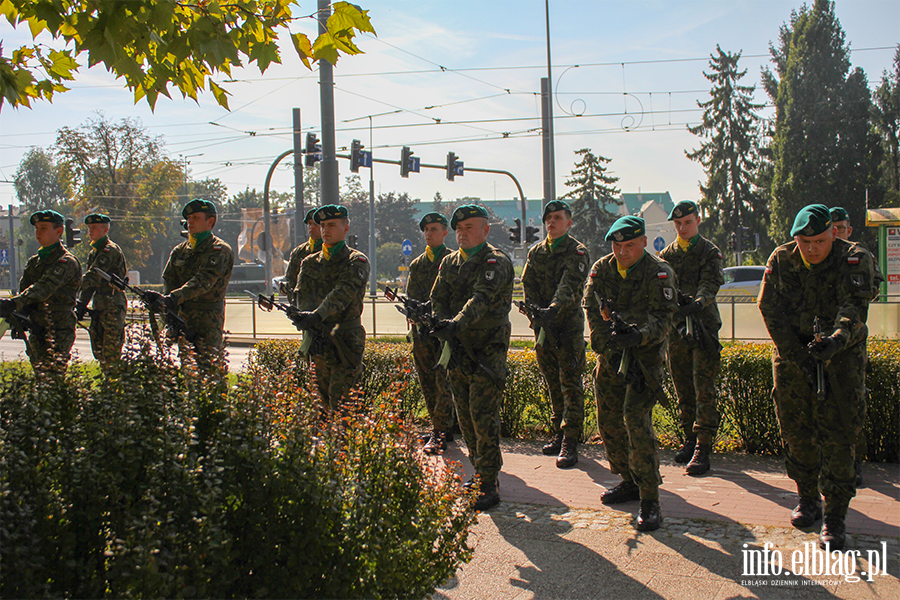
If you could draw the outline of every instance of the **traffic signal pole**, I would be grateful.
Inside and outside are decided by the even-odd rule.
[[[333,65],[326,60],[318,60],[320,75],[320,102],[322,133],[322,156],[320,168],[321,205],[339,204],[339,175],[336,157],[334,106],[334,96]],[[318,17],[320,34],[327,32],[326,22],[331,13],[331,5],[330,0],[318,0]]]

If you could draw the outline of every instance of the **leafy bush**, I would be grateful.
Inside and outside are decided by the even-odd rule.
[[[367,413],[347,411],[340,419],[324,420],[289,344],[275,342],[254,356],[234,387],[224,393],[220,374],[212,379],[178,367],[171,357],[147,347],[129,350],[122,367],[98,380],[75,366],[63,381],[35,377],[19,363],[0,370],[0,461],[0,596],[155,597],[423,597],[454,573],[459,563],[472,555],[465,538],[474,518],[454,470],[435,469],[417,459],[414,441],[390,396],[400,393],[397,386],[371,399]]]

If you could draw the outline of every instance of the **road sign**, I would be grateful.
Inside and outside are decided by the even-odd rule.
[[[372,151],[362,151],[360,154],[360,166],[370,168],[372,167]]]
[[[406,239],[402,242],[402,253],[406,256],[410,256],[412,252],[412,244],[410,240]]]
[[[9,266],[9,249],[0,249],[0,266]]]
[[[658,252],[662,251],[665,247],[666,244],[664,238],[659,236],[654,239],[653,245],[655,250]]]

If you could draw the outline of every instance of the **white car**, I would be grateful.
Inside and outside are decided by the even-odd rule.
[[[745,266],[729,267],[724,269],[725,282],[720,288],[716,298],[720,302],[755,302],[759,293],[761,284],[765,271],[765,266],[752,265],[754,266]]]

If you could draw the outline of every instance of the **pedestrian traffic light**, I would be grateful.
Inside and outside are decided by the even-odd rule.
[[[350,161],[350,170],[354,173],[358,173],[362,160],[362,152],[364,147],[359,140],[354,139],[351,144]]]
[[[401,159],[400,163],[401,177],[408,178],[409,173],[412,169],[412,157],[414,153],[411,150],[408,146],[403,146],[401,152]]]
[[[538,240],[539,236],[540,228],[532,226],[526,226],[526,237],[525,241],[529,244]]]
[[[448,181],[453,181],[456,174],[456,166],[457,160],[456,156],[454,152],[449,152],[447,156],[446,171],[446,177]]]
[[[78,244],[83,240],[77,236],[81,233],[81,229],[73,228],[74,219],[68,217],[65,221],[65,228],[66,246],[70,248]]]
[[[348,245],[352,248],[357,249],[358,247],[358,235],[352,234],[347,236],[347,241]]]
[[[510,236],[509,238],[512,243],[519,244],[521,241],[521,220],[515,217],[514,222],[517,226],[509,228]]]
[[[310,132],[306,135],[305,160],[305,167],[312,167],[316,162],[321,160],[322,156],[321,152],[322,152],[320,141],[315,134]]]
[[[728,245],[730,251],[734,252],[736,249],[736,235],[733,231],[730,235],[730,237]]]

